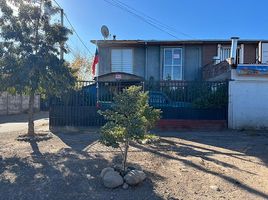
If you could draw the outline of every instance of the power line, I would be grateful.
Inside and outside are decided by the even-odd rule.
[[[138,18],[144,22],[163,32],[164,32],[173,37],[177,39],[179,39],[177,36],[170,32],[175,32],[175,29],[145,14],[133,8],[122,2],[118,0],[103,0],[106,2],[111,5],[121,9],[129,13]],[[188,34],[181,32],[179,33],[187,37],[194,38]],[[176,32],[178,32],[177,30]]]
[[[103,0],[113,6],[117,7],[133,15],[141,20],[146,23],[161,31],[162,31],[177,39],[179,39],[178,37],[171,33],[161,28],[153,23],[149,21],[143,17],[128,9],[127,9],[119,4],[117,3],[106,0]]]
[[[83,41],[81,37],[79,35],[70,21],[67,15],[66,14],[65,12],[64,15],[64,16],[71,27],[72,30],[75,34],[81,43],[88,52],[93,56],[93,54],[86,45]],[[62,9],[62,8],[56,0],[52,0],[57,4],[58,7]]]
[[[88,52],[92,55],[93,55],[93,54],[85,44],[81,38],[78,34],[76,30],[74,28],[70,21],[65,13],[64,14],[64,15],[71,27],[78,38]]]
[[[187,37],[194,39],[195,38],[190,35],[181,31],[176,30],[175,28],[166,24],[165,24],[158,20],[154,18],[149,16],[142,12],[134,8],[123,2],[119,0],[111,0],[115,2],[116,2],[121,5],[126,7],[127,8],[132,10],[142,15],[150,21],[151,21],[156,24],[157,24],[162,27],[166,29],[171,31],[172,32],[178,33]]]

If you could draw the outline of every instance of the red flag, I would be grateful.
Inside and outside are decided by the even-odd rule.
[[[96,69],[96,65],[97,65],[99,61],[98,50],[97,48],[96,50],[93,63],[92,66],[92,75],[95,76]]]

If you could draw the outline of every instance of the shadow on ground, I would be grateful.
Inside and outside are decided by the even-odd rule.
[[[221,155],[228,156],[248,162],[254,162],[250,160],[242,157],[251,156],[260,158],[265,163],[256,163],[267,166],[268,157],[265,149],[268,149],[268,139],[267,135],[259,134],[255,135],[249,134],[246,132],[192,132],[185,133],[171,132],[158,132],[158,135],[163,136],[170,139],[161,138],[159,145],[151,145],[150,147],[138,144],[133,144],[134,147],[154,154],[163,158],[175,160],[182,162],[186,166],[205,173],[208,174],[214,175],[233,185],[233,186],[255,195],[261,198],[268,199],[268,193],[263,192],[247,185],[234,178],[223,173],[214,171],[205,167],[203,161],[208,161],[220,166],[252,175],[256,175],[256,174],[238,167],[236,165],[218,160],[212,157],[214,155]],[[204,144],[225,149],[226,150],[230,150],[233,152],[227,152],[219,150],[214,150],[208,147],[203,147]],[[200,159],[200,163],[197,164],[187,159],[183,159],[186,157],[195,157]],[[188,145],[186,142],[177,142],[181,140],[174,141],[174,138],[182,139],[188,141],[195,142]],[[172,156],[169,152],[171,151],[176,152],[176,156]]]
[[[233,153],[227,155],[243,160],[243,155],[250,156],[259,157],[268,167],[268,158],[267,154],[268,146],[268,131],[230,131],[225,131],[197,132],[199,131],[191,132],[184,132],[186,131],[178,132],[157,132],[158,136],[168,137],[172,137],[201,144],[203,144],[238,152],[237,154]],[[189,145],[189,147],[196,148],[194,147],[203,148],[199,145]],[[219,154],[222,152],[214,150],[214,152]],[[202,149],[207,150],[206,147]],[[249,160],[244,160],[249,162]]]
[[[40,139],[25,139],[19,141],[29,143],[32,149],[32,154],[25,158],[21,158],[16,156],[8,158],[0,158],[0,199],[7,200],[27,200],[31,199],[36,200],[63,200],[76,199],[74,200],[109,199],[163,199],[154,192],[154,183],[150,180],[150,172],[146,172],[149,176],[147,180],[137,187],[132,187],[127,190],[122,189],[121,187],[113,190],[107,189],[103,186],[99,175],[102,169],[113,164],[99,154],[89,154],[76,148],[78,144],[69,143],[71,148],[66,148],[62,149],[56,153],[44,153],[40,152],[38,143],[43,141]],[[44,139],[49,142],[48,138]],[[69,141],[69,137],[68,139],[64,141]]]
[[[54,128],[51,128],[50,131],[55,135],[60,138],[63,142],[71,148],[78,151],[82,151],[83,150],[87,147],[97,142],[99,138],[99,128],[86,128],[80,127],[76,128],[72,127],[58,127]]]
[[[251,156],[259,158],[267,165],[268,163],[268,157],[265,150],[268,146],[268,139],[267,135],[258,133],[252,135],[247,132],[226,131],[212,132],[159,132],[156,134],[166,137],[161,139],[160,144],[147,146],[134,143],[131,145],[136,149],[131,151],[140,151],[149,152],[165,159],[180,161],[182,163],[186,166],[202,172],[216,176],[227,182],[233,186],[262,198],[268,199],[268,194],[253,188],[253,187],[247,185],[230,175],[215,171],[205,167],[202,163],[204,161],[211,162],[218,166],[224,167],[224,168],[251,175],[256,175],[256,174],[232,163],[222,161],[217,159],[212,155],[222,155],[241,160],[245,162],[256,162],[249,159],[247,156]],[[86,130],[77,132],[63,133],[62,131],[54,133],[63,141],[73,149],[80,151],[85,150],[96,143],[98,139],[98,128],[90,131]],[[202,159],[200,164],[197,164],[188,159],[184,159],[187,157],[194,157]],[[95,151],[91,151],[91,153],[104,153],[108,150],[96,149]],[[169,152],[171,151],[176,152],[176,156],[172,156]],[[113,162],[120,162],[120,159],[115,157]],[[206,145],[217,147],[212,149]],[[173,138],[179,139],[175,141]],[[183,142],[181,139],[188,142]]]

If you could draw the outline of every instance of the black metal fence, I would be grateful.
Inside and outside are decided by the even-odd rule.
[[[186,81],[164,81],[132,82],[124,82],[120,81],[114,82],[101,82],[79,81],[74,89],[74,90],[57,98],[55,97],[50,100],[50,126],[99,126],[104,124],[105,120],[98,113],[98,109],[105,109],[109,108],[114,96],[122,91],[122,89],[130,86],[131,85],[138,85],[143,87],[144,91],[148,91],[150,106],[162,109],[162,119],[181,119],[204,120],[226,120],[227,116],[228,92],[228,82],[208,82]]]

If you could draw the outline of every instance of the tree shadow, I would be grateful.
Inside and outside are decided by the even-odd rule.
[[[172,137],[201,144],[208,145],[225,149],[236,152],[226,153],[226,155],[249,162],[253,162],[252,161],[244,159],[242,155],[257,157],[261,159],[268,167],[268,156],[264,149],[266,149],[268,144],[268,132],[262,131],[233,131],[227,130],[229,131],[220,131],[200,132],[196,131],[192,132],[157,132],[157,135],[167,137]],[[223,153],[215,150],[214,149],[214,153]],[[204,147],[197,146],[199,148],[206,148]],[[189,145],[190,146],[195,147],[194,145]]]
[[[82,151],[83,150],[91,144],[95,143],[99,138],[99,132],[98,134],[99,129],[97,128],[90,128],[76,127],[78,128],[70,127],[58,127],[56,128],[51,128],[51,130],[50,131],[60,139],[68,146],[73,149],[78,151]]]
[[[31,144],[32,150],[32,155],[25,158],[23,158],[16,156],[5,158],[1,158],[0,167],[0,199],[11,200],[19,199],[24,200],[34,199],[35,200],[48,200],[89,199],[133,199],[164,199],[154,192],[154,182],[149,178],[143,183],[135,187],[131,187],[127,190],[122,189],[121,187],[114,189],[108,189],[103,186],[100,176],[99,176],[102,169],[108,166],[113,166],[112,162],[106,159],[101,155],[95,156],[95,155],[69,148],[62,149],[56,153],[43,153],[39,151],[38,143],[43,141],[31,139],[33,140],[23,140]]]
[[[253,188],[240,182],[240,181],[236,179],[218,172],[213,171],[207,168],[201,164],[199,165],[189,160],[180,158],[179,156],[191,156],[189,155],[200,157],[217,164],[224,165],[228,167],[249,173],[252,173],[247,171],[239,169],[232,165],[228,165],[227,163],[221,162],[217,160],[210,158],[206,156],[206,153],[195,150],[190,147],[173,147],[172,150],[163,149],[159,149],[154,147],[141,145],[139,144],[134,144],[133,143],[134,147],[142,149],[144,151],[150,152],[154,154],[167,159],[171,159],[179,161],[183,163],[187,166],[203,172],[209,174],[217,176],[239,188],[262,198],[268,199],[268,194]],[[174,151],[176,152],[178,156],[174,156],[170,155],[169,151]],[[169,141],[169,143],[174,143],[171,141]]]
[[[181,142],[176,142],[161,138],[161,142],[165,144],[163,148],[163,144],[160,148],[157,146],[151,146],[151,148],[152,148],[159,151],[159,150],[166,151],[173,151],[177,152],[178,155],[182,157],[196,157],[201,158],[206,161],[208,161],[220,166],[237,170],[243,172],[248,173],[252,175],[256,175],[257,174],[240,168],[235,165],[225,162],[216,159],[211,157],[212,156],[216,154],[220,155],[224,155],[240,159],[239,157],[234,157],[233,154],[241,156],[244,156],[241,154],[231,153],[227,153],[207,148],[202,147],[195,145],[186,144]],[[244,160],[246,159],[241,159]]]

